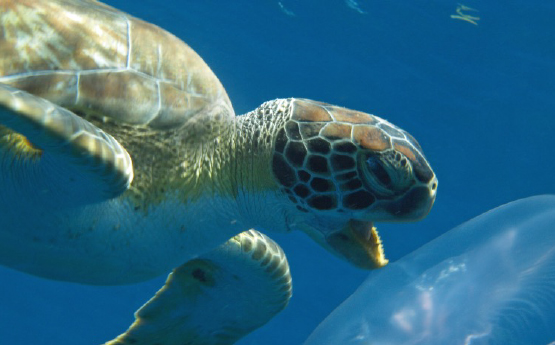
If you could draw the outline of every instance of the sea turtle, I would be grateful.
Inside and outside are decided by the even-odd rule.
[[[236,117],[223,86],[202,59],[185,43],[162,29],[93,0],[0,0],[0,263],[17,270],[52,279],[102,285],[130,284],[152,278],[174,269],[163,288],[136,313],[136,320],[127,332],[106,344],[230,344],[267,321],[286,305],[291,295],[291,280],[284,252],[270,239],[252,228],[271,233],[301,230],[331,252],[362,268],[379,268],[387,263],[373,221],[413,221],[426,217],[435,199],[437,180],[414,137],[377,116],[305,99],[276,99],[244,115]]]

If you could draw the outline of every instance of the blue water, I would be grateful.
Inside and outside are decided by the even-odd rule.
[[[420,142],[439,179],[438,197],[431,213],[424,221],[413,224],[378,224],[388,258],[394,261],[448,230],[481,213],[507,202],[536,194],[555,193],[555,138],[555,4],[549,1],[512,0],[493,2],[472,1],[463,3],[479,12],[463,12],[480,18],[476,24],[449,17],[456,14],[458,2],[445,0],[383,1],[306,0],[208,1],[110,0],[109,4],[163,27],[189,43],[209,64],[224,84],[238,114],[253,109],[265,100],[281,97],[306,97],[369,112],[385,118],[413,134]],[[135,286],[102,288],[47,281],[0,268],[0,344],[98,344],[119,334],[133,321],[132,313],[162,285],[164,278]],[[280,243],[288,255],[294,280],[294,296],[288,308],[267,325],[243,340],[239,344],[299,345],[327,315],[359,286],[368,274],[336,259],[301,234],[271,236]]]

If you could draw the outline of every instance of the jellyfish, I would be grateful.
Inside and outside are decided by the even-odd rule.
[[[460,345],[504,344],[540,345],[555,344],[555,195],[542,195],[515,201],[487,212],[451,230],[408,255],[378,271],[372,273],[362,285],[318,326],[304,345],[417,345]]]

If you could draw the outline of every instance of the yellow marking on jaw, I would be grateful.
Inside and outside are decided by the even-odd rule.
[[[334,250],[354,265],[364,269],[377,269],[387,265],[388,261],[385,256],[381,240],[376,229],[370,222],[350,220],[342,229],[327,236],[326,241]]]
[[[366,253],[366,257],[369,262],[365,268],[376,269],[383,267],[390,261],[384,257],[385,255],[382,243],[378,233],[376,227],[372,226],[370,232],[366,235],[363,236],[362,234],[356,231],[351,231],[351,234],[367,254]]]
[[[372,227],[371,234],[372,241],[369,250],[372,254],[374,261],[375,265],[377,268],[385,266],[390,261],[384,257],[385,255],[382,243],[378,233],[376,227]]]

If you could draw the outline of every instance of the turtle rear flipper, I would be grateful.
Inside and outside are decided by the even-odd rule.
[[[136,320],[126,332],[104,345],[150,345],[154,344],[175,345],[230,345],[254,330],[265,324],[286,306],[291,296],[291,277],[288,264],[282,249],[273,241],[266,236],[254,230],[249,230],[234,237],[216,249],[201,257],[190,261],[175,269],[169,276],[163,288],[158,291],[155,296],[135,313]]]
[[[83,204],[106,200],[118,196],[128,188],[133,178],[133,169],[131,159],[126,150],[112,137],[77,115],[46,100],[0,83],[0,152],[2,167],[0,184],[5,192],[13,191],[41,202]]]

